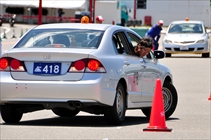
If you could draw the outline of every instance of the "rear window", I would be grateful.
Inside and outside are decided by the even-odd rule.
[[[84,48],[89,49],[98,48],[98,47],[100,43],[104,32],[102,31],[97,30],[77,29],[40,29],[38,30],[32,30],[27,33],[19,42],[15,47],[16,48]]]

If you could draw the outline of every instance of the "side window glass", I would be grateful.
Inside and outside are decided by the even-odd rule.
[[[140,38],[135,35],[131,33],[127,33],[129,39],[129,43],[130,42],[132,46],[131,51],[133,51],[134,53],[135,56],[135,53],[134,50],[140,40]]]
[[[123,54],[125,51],[123,46],[119,37],[119,34],[117,33],[113,35],[112,39],[113,43],[115,46],[118,54]]]
[[[134,47],[133,47],[130,40],[129,42],[128,39],[128,38],[126,34],[124,33],[126,32],[118,32],[114,34],[112,38],[112,40],[115,47],[116,45],[117,52],[120,54],[134,55],[134,48],[136,46],[137,46],[139,39],[136,40],[138,41],[133,41],[134,45]]]
[[[112,40],[114,46],[116,51],[116,53],[121,54],[122,54],[121,47],[118,42],[118,40],[117,35],[113,35]]]

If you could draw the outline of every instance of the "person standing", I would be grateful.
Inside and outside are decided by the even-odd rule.
[[[58,14],[59,22],[62,22],[62,15],[64,14],[63,9],[58,9]]]
[[[152,37],[152,38],[154,41],[154,48],[152,49],[157,50],[158,50],[159,45],[158,41],[159,42],[161,30],[162,30],[163,22],[164,24],[163,20],[159,20],[158,23],[158,24],[153,25],[153,27],[147,31],[146,36],[148,36]]]
[[[103,23],[104,19],[102,16],[97,16],[96,19],[96,23],[101,24]]]

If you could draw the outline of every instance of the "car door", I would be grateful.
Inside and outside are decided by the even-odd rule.
[[[157,64],[157,60],[154,57],[154,55],[152,51],[149,54],[143,58],[138,58],[139,61],[137,63],[139,64],[136,66],[140,67],[140,71],[137,73],[139,73],[138,78],[139,86],[142,97],[141,98],[141,102],[151,102],[154,94],[155,84],[156,80],[161,74],[160,70],[159,69]],[[138,42],[139,42],[140,38],[139,38],[135,35],[131,33],[127,33],[128,35],[128,37],[133,47],[137,46]],[[133,48],[132,50],[134,50]]]
[[[142,99],[141,100],[145,102],[151,102],[153,98],[156,82],[157,79],[160,78],[161,74],[162,74],[160,70],[159,71],[159,66],[157,64],[157,59],[155,59],[152,51],[145,57],[144,57],[142,61],[139,62],[144,66],[144,68],[142,75],[141,83],[142,90],[141,88],[142,95]]]
[[[128,81],[128,92],[131,92],[133,95],[135,90],[138,90],[138,92],[139,93],[134,93],[140,95],[135,99],[132,101],[137,101],[132,103],[140,103],[142,100],[142,92],[141,79],[144,70],[144,66],[139,62],[143,60],[135,54],[134,49],[137,45],[140,40],[140,38],[134,34],[130,32],[125,32],[125,34],[127,38],[127,44],[128,48],[131,53],[130,52],[130,57],[128,61],[131,63],[130,68],[136,69],[130,73],[130,75],[127,75]],[[134,98],[137,96],[133,96]]]
[[[119,31],[114,34],[113,37],[114,44],[116,44],[117,48],[117,52],[118,54],[123,56],[124,58],[124,66],[123,70],[124,76],[127,82],[128,100],[133,103],[136,103],[141,101],[141,87],[139,81],[139,77],[141,69],[141,67],[139,63],[139,57],[136,57],[132,55],[133,53],[130,48],[131,46],[127,39],[127,38],[123,31]]]

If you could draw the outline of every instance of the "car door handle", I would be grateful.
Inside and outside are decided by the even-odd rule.
[[[146,65],[145,64],[141,64],[142,67],[145,68],[146,68]]]
[[[131,64],[127,61],[124,61],[125,66],[126,65],[130,65]]]

